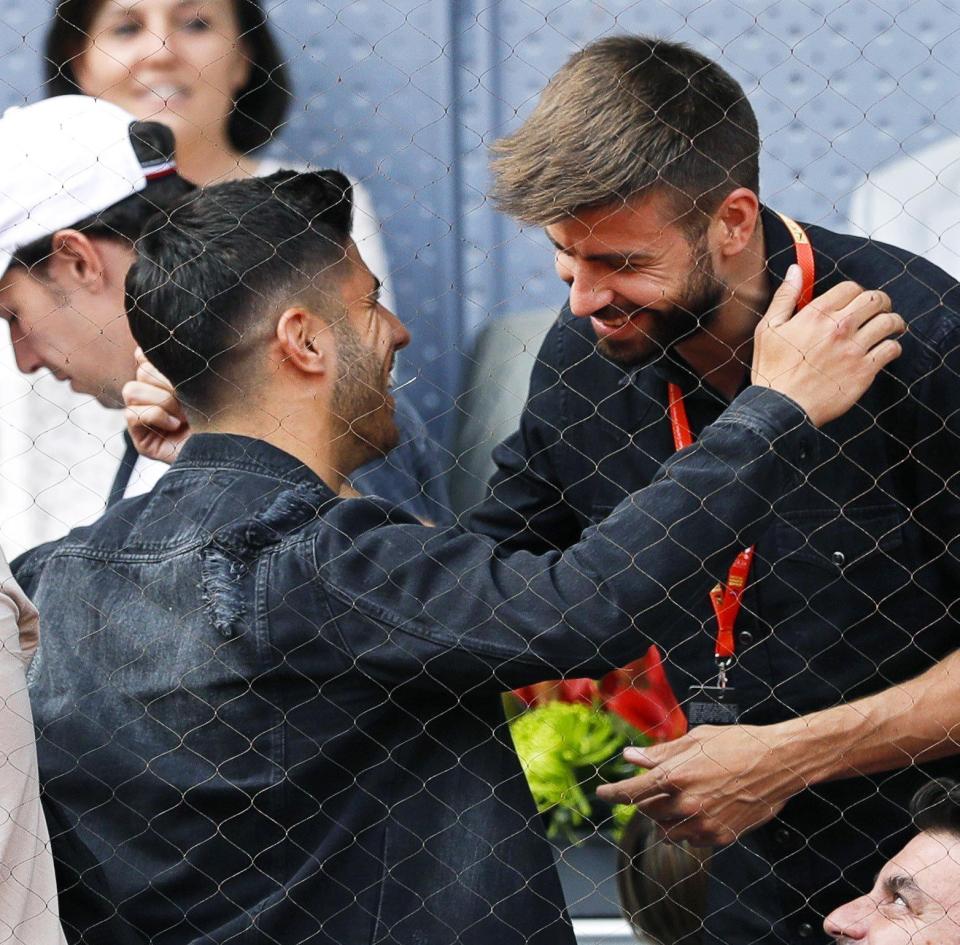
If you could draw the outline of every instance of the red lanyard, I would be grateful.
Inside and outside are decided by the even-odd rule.
[[[721,678],[725,679],[726,668],[731,664],[736,652],[734,630],[741,606],[742,596],[746,588],[754,555],[755,545],[739,553],[730,568],[725,584],[718,583],[710,592],[710,598],[717,622],[715,655],[721,670]],[[794,240],[797,261],[803,273],[803,284],[797,308],[802,308],[813,300],[814,260],[812,247],[802,227],[790,218],[779,214]],[[677,384],[670,382],[668,386],[668,411],[675,449],[679,451],[693,445],[693,437],[683,399],[683,392]]]

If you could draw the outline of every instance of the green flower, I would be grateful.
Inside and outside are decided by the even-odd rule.
[[[590,797],[598,784],[618,775],[622,768],[619,755],[624,746],[648,741],[620,720],[607,712],[581,704],[554,701],[519,714],[510,723],[511,734],[538,810],[542,813],[550,813],[548,835],[554,837],[561,833],[569,835],[589,818],[592,812]],[[628,804],[614,810],[614,830],[620,832],[634,810]]]

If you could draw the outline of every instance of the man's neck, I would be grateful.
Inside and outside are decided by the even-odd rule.
[[[729,288],[729,297],[720,307],[708,327],[676,346],[675,350],[696,373],[729,401],[734,398],[749,375],[753,352],[753,337],[759,320],[769,305],[771,293],[766,265],[766,250],[762,222],[758,219],[756,228],[748,246],[738,255],[724,280]]]
[[[294,457],[321,479],[334,493],[339,493],[345,484],[345,473],[342,468],[343,462],[331,445],[343,436],[334,437],[327,428],[320,429],[315,420],[310,424],[310,436],[304,436],[305,426],[295,422],[291,416],[278,419],[272,412],[248,408],[242,416],[233,413],[217,415],[202,423],[193,418],[191,424],[195,432],[242,435],[262,441]]]

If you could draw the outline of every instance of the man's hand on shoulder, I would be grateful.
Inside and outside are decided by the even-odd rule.
[[[138,452],[147,458],[167,463],[174,462],[191,433],[189,424],[170,381],[148,361],[142,350],[138,347],[136,351],[137,365],[136,379],[125,384],[123,390],[126,420],[129,433]]]
[[[754,384],[770,387],[788,396],[804,409],[813,424],[819,427],[845,413],[868,389],[881,369],[901,355],[901,347],[895,337],[907,330],[903,319],[891,310],[892,304],[888,294],[878,290],[864,290],[854,282],[840,283],[794,314],[802,283],[799,266],[791,266],[786,279],[776,293],[755,334],[752,380]]]

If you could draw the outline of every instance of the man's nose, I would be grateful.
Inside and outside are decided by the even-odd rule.
[[[399,350],[406,347],[411,342],[411,336],[409,331],[401,320],[392,312],[387,309],[384,309],[390,321],[393,340],[395,350]]]
[[[33,349],[26,334],[19,332],[11,332],[15,361],[18,368],[23,374],[31,374],[44,367],[44,362]]]
[[[862,896],[835,909],[824,921],[824,929],[827,934],[838,940],[864,941],[867,937],[872,917],[877,914],[877,906],[869,896]]]
[[[593,315],[613,303],[615,295],[611,289],[604,287],[602,283],[588,274],[584,269],[580,267],[574,275],[570,287],[570,308],[573,315],[580,317],[587,317]]]

